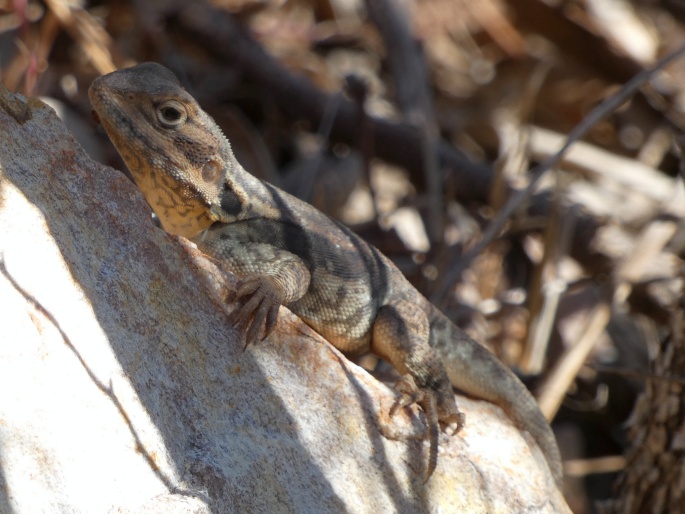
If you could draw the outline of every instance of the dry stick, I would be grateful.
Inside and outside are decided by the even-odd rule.
[[[614,366],[606,366],[595,364],[587,366],[598,373],[623,377],[638,380],[646,383],[649,382],[658,382],[678,384],[685,387],[685,376],[671,375],[659,375],[641,370],[626,367]]]
[[[533,168],[529,185],[512,196],[499,213],[497,217],[489,224],[480,241],[463,256],[458,264],[449,273],[437,294],[437,298],[444,298],[454,282],[458,279],[462,272],[476,256],[480,255],[483,251],[497,236],[513,213],[532,196],[534,188],[545,173],[551,168],[559,163],[567,150],[578,140],[585,136],[594,125],[603,119],[629,99],[640,87],[651,79],[654,74],[685,54],[685,44],[678,49],[660,60],[653,68],[643,71],[622,86],[620,90],[615,94],[604,101],[591,112],[570,132],[562,148]]]
[[[565,58],[582,64],[610,82],[623,83],[639,72],[643,68],[639,63],[627,56],[617,54],[604,36],[590,30],[567,15],[564,8],[548,5],[548,2],[537,0],[507,0],[507,11],[513,13],[517,23],[517,28],[521,29],[528,33],[538,34],[547,40],[552,42],[557,48],[563,48]]]
[[[93,18],[88,12],[80,8],[72,7],[66,0],[46,0],[46,4],[50,10],[69,34],[79,45],[92,64],[102,75],[116,70],[110,50],[112,43],[111,37]]]
[[[626,458],[622,456],[607,456],[605,457],[583,459],[572,459],[564,461],[564,475],[567,477],[585,477],[589,475],[596,474],[613,473],[621,471],[626,467]]]
[[[607,180],[618,185],[623,188],[640,192],[651,203],[666,206],[666,212],[673,209],[667,206],[673,203],[677,180],[668,176],[654,167],[649,166],[636,159],[621,156],[583,141],[578,141],[566,154],[564,161],[569,169],[577,170],[583,177],[588,175],[601,181]],[[550,155],[563,144],[566,139],[564,135],[532,125],[529,129],[531,137],[529,150],[535,160],[540,160]],[[629,223],[626,219],[618,215],[622,223]]]
[[[330,95],[320,90],[309,80],[288,70],[251,37],[244,27],[229,13],[215,9],[202,3],[185,7],[168,17],[167,26],[181,29],[175,33],[190,38],[219,60],[228,63],[246,79],[259,85],[288,116],[309,121],[317,126],[328,103]],[[379,158],[407,169],[415,183],[422,183],[425,164],[421,132],[407,123],[397,123],[370,115],[368,119],[373,135],[374,154]],[[461,201],[486,200],[493,171],[485,164],[472,162],[459,150],[445,141],[438,141],[437,150],[440,165],[447,169],[455,170],[451,177],[455,184],[455,193]],[[331,132],[333,139],[353,144],[358,133],[358,107],[350,100],[342,98]]]
[[[371,198],[371,202],[373,213],[373,219],[379,220],[379,211],[377,194],[372,184],[371,173],[371,162],[373,158],[373,132],[370,117],[365,108],[366,102],[368,95],[368,85],[365,79],[353,74],[348,74],[345,79],[345,89],[348,95],[355,103],[357,107],[357,114],[359,122],[359,130],[354,146],[361,156],[363,176],[366,182]]]
[[[538,398],[540,409],[548,420],[553,419],[567,391],[590,352],[594,347],[600,335],[605,329],[610,317],[611,311],[610,306],[606,301],[596,306],[591,316],[585,330],[575,345],[569,348],[561,358],[540,388],[541,393]]]
[[[554,195],[554,205],[551,211],[551,216],[544,233],[544,255],[536,273],[536,280],[531,291],[529,304],[530,318],[526,342],[519,366],[523,373],[531,375],[537,375],[543,370],[549,342],[557,314],[559,302],[568,285],[560,276],[559,263],[562,256],[566,254],[571,243],[572,235],[575,225],[575,220],[572,216],[566,217],[562,216],[561,202],[562,188],[561,179],[557,177],[556,191]]]
[[[330,139],[330,133],[334,119],[342,97],[340,94],[331,96],[321,119],[317,132],[317,143],[318,147],[314,157],[311,172],[304,173],[301,181],[296,186],[296,195],[302,198],[314,198],[317,178],[320,176],[326,150],[326,144]]]
[[[680,224],[672,220],[655,220],[644,227],[638,236],[632,252],[619,261],[615,279],[614,303],[621,304],[627,300],[635,284],[642,280],[648,267],[663,250],[676,233]]]
[[[479,2],[465,2],[463,8],[467,10],[480,26],[497,44],[500,48],[510,56],[515,58],[519,58],[527,54],[527,45],[520,31],[515,27],[507,16],[505,16],[503,7],[493,0],[488,0]]]
[[[429,80],[424,56],[418,43],[412,36],[407,6],[397,2],[386,0],[366,0],[365,5],[384,42],[388,64],[396,91],[396,100],[406,120],[418,129],[421,135],[420,144],[423,160],[424,179],[428,200],[426,204],[426,230],[432,246],[442,240],[443,192],[443,181],[438,158],[438,147],[439,133],[429,85]]]
[[[565,352],[540,388],[541,393],[539,399],[541,409],[548,419],[552,419],[559,407],[569,387],[586,361],[587,357],[594,347],[607,324],[611,313],[609,301],[600,304],[595,310],[585,332],[575,344]],[[614,293],[614,302],[622,302],[628,294],[632,283],[642,277],[645,266],[654,256],[660,252],[675,232],[677,225],[672,221],[654,221],[642,233],[633,253],[620,263],[617,275],[619,281]]]
[[[164,16],[168,33],[183,39],[189,38],[212,56],[230,65],[233,70],[265,92],[282,111],[293,118],[307,120],[314,125],[319,125],[330,96],[316,87],[311,81],[286,69],[279,61],[265,51],[233,16],[203,3],[177,7],[159,15]],[[374,156],[402,167],[410,173],[413,183],[422,185],[424,164],[420,132],[408,125],[370,116],[368,120],[373,136]],[[493,170],[489,165],[468,161],[460,151],[448,142],[440,140],[437,145],[440,164],[447,174],[447,183],[456,200],[462,202],[487,202],[493,179]],[[600,223],[590,215],[579,211],[572,205],[566,211],[578,219],[571,251],[580,263],[598,272],[607,272],[612,263],[609,258],[589,251],[592,238]],[[341,102],[331,133],[331,139],[353,144],[358,133],[357,105],[345,98]],[[534,195],[529,211],[534,216],[547,216],[550,208],[549,194],[542,192]],[[450,282],[441,282],[442,296],[431,294],[434,303],[441,304],[451,287],[444,287],[461,274],[461,266]],[[463,254],[456,251],[450,252],[449,261],[458,263]]]

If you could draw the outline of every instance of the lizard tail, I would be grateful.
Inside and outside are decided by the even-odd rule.
[[[557,485],[561,487],[563,476],[561,458],[554,434],[533,396],[511,370],[499,361],[496,357],[454,325],[441,313],[436,308],[431,317],[431,345],[442,360],[450,380],[453,386],[471,396],[491,402],[502,408],[510,419],[519,427],[527,431],[533,436],[544,455]]]

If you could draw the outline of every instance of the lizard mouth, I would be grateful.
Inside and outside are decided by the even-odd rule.
[[[100,125],[102,124],[99,116],[95,110],[93,109],[91,112],[92,118],[96,123]]]

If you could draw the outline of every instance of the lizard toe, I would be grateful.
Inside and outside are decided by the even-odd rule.
[[[254,315],[249,323],[246,334],[245,339],[245,347],[255,342],[259,337],[258,337],[264,325],[265,320],[267,316],[267,312],[263,306],[263,302],[257,309]]]
[[[399,408],[405,408],[414,404],[418,404],[423,400],[424,392],[416,384],[412,376],[408,374],[404,374],[395,385],[395,389],[401,396],[396,400],[391,408],[390,413],[391,416],[395,414]]]
[[[426,422],[428,433],[428,462],[424,476],[424,484],[431,477],[438,463],[438,439],[440,435],[440,422],[450,426],[456,425],[453,433],[459,432],[464,423],[464,415],[456,407],[445,410],[440,401],[440,395],[435,391],[426,387],[419,387],[411,374],[402,375],[395,386],[395,390],[401,394],[390,409],[391,416],[400,408],[407,407],[416,403],[421,409],[426,417]]]
[[[280,304],[275,304],[270,307],[267,314],[264,329],[262,340],[264,339],[272,332],[276,325],[278,320],[278,315],[280,307]]]
[[[259,277],[249,277],[240,281],[236,290],[235,295],[235,299],[239,299],[247,296],[251,296],[260,289],[261,281]]]
[[[236,310],[232,320],[234,325],[245,332],[245,348],[259,339],[265,339],[276,325],[278,317],[278,311],[283,300],[282,288],[269,276],[254,276],[243,279],[239,284],[234,296],[235,300],[245,299],[243,305]]]
[[[455,435],[462,430],[465,425],[465,414],[461,412],[454,413],[446,418],[440,418],[440,423],[445,426],[445,432],[451,436]]]
[[[424,484],[428,481],[432,475],[437,465],[439,436],[440,428],[438,417],[438,402],[437,395],[432,391],[427,390],[420,401],[418,403],[421,407],[426,417],[429,443],[429,455],[427,467],[424,476]]]

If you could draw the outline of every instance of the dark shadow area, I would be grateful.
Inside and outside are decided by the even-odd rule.
[[[406,465],[416,470],[416,477],[412,483],[413,487],[411,495],[393,497],[395,512],[405,512],[420,513],[429,511],[426,502],[426,491],[421,474],[427,462],[427,457],[424,453],[422,441],[411,441],[404,441],[408,448],[409,461]],[[373,402],[364,388],[358,382],[354,375],[350,373],[349,369],[341,364],[341,368],[348,378],[361,404],[365,406],[365,429],[369,440],[373,447],[374,460],[378,462],[385,462],[385,452],[384,447],[380,440],[381,434],[378,420],[368,414],[374,410]],[[400,490],[399,483],[393,470],[386,466],[382,466],[386,471],[383,475],[387,490]]]

